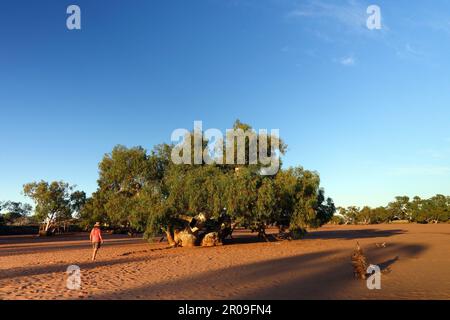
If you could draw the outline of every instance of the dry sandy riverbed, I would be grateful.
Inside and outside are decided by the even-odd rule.
[[[210,248],[185,248],[167,249],[165,244],[150,244],[140,239],[121,236],[107,236],[96,263],[89,260],[91,250],[85,234],[45,239],[27,236],[19,237],[0,237],[0,299],[331,299],[450,299],[450,224],[432,225],[412,225],[337,226],[327,226],[311,232],[305,240],[276,242],[255,242],[253,237],[245,232],[239,232],[233,244]],[[367,290],[365,282],[353,279],[350,257],[358,240],[371,263],[391,268],[391,273],[382,276],[382,290]],[[81,290],[70,290],[66,288],[66,268],[70,265],[78,265],[81,269]],[[377,248],[376,243],[386,242],[386,248]]]

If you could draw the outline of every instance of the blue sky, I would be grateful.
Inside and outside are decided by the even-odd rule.
[[[149,149],[159,142],[169,142],[172,131],[177,128],[192,129],[194,120],[202,120],[204,128],[226,129],[238,118],[256,128],[278,129],[289,146],[284,165],[300,165],[319,172],[327,193],[339,205],[384,205],[397,195],[418,195],[426,197],[439,193],[450,194],[450,3],[446,0],[412,1],[250,0],[206,0],[190,1],[174,0],[130,1],[106,0],[40,1],[4,0],[0,5],[0,200],[24,200],[21,191],[24,183],[36,180],[65,180],[90,193],[96,189],[98,161],[117,144],[141,145]],[[82,12],[82,30],[69,31],[66,27],[66,8],[71,4],[79,5]],[[381,30],[368,30],[366,8],[371,4],[379,4],[383,17]]]

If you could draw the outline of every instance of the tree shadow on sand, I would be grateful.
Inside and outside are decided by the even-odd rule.
[[[18,277],[32,276],[46,274],[57,273],[61,272],[62,273],[66,272],[67,267],[72,264],[79,266],[82,271],[89,270],[102,267],[106,267],[121,264],[145,261],[150,259],[147,255],[142,257],[126,258],[121,258],[117,259],[109,260],[82,262],[80,263],[75,261],[64,263],[60,263],[49,265],[44,265],[28,267],[23,267],[10,269],[6,270],[2,270],[0,274],[0,280],[10,279]],[[151,257],[152,260],[158,259],[160,257]]]
[[[347,240],[358,239],[371,238],[386,237],[390,237],[406,233],[406,231],[401,229],[383,230],[371,228],[372,229],[354,230],[349,229],[347,230],[322,230],[312,231],[308,233],[305,237],[305,239],[343,239]]]
[[[385,230],[381,230],[370,228],[371,229],[355,230],[314,230],[307,233],[304,237],[304,239],[320,239],[324,240],[329,239],[343,239],[347,240],[384,237],[390,237],[406,233],[406,231],[401,229]],[[267,239],[259,238],[256,233],[253,233],[248,230],[240,230],[231,238],[224,239],[224,244],[229,245],[244,244],[248,244],[262,242],[274,242],[278,241],[275,236],[277,235],[277,229],[270,229],[267,233]]]
[[[243,265],[237,265],[227,268],[200,273],[174,280],[167,280],[121,291],[94,296],[94,299],[231,299],[332,299],[337,297],[337,292],[341,289],[351,285],[353,294],[359,290],[366,293],[365,283],[354,280],[352,267],[350,262],[351,250],[328,250],[319,252],[307,253],[291,257],[270,260]],[[406,256],[415,255],[424,251],[427,247],[420,245],[392,245],[382,250],[367,250],[369,259],[373,264],[382,261],[382,268],[392,267],[398,259],[391,256]]]
[[[391,270],[391,266],[396,263],[399,259],[399,256],[395,256],[397,257],[390,259],[378,264],[376,264],[380,267],[381,271],[387,271]]]
[[[86,249],[90,249],[91,247],[89,240],[83,239],[83,242],[79,243],[65,243],[65,241],[51,242],[38,242],[32,245],[27,246],[22,244],[18,246],[11,245],[9,246],[0,246],[0,257],[7,256],[42,253],[57,251],[75,250]],[[145,241],[141,239],[136,238],[128,239],[117,239],[105,240],[104,245],[105,247],[114,246],[123,246],[130,245],[138,243],[144,243]]]

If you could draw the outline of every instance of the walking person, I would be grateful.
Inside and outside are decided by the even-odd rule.
[[[92,261],[94,261],[96,257],[98,251],[101,246],[102,243],[103,245],[103,239],[101,233],[100,224],[101,223],[97,222],[91,231],[90,235],[90,239],[92,246],[93,250],[92,255]]]

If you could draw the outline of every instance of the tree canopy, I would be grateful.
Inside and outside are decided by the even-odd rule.
[[[174,145],[160,144],[150,152],[141,147],[115,146],[111,153],[105,155],[99,165],[98,190],[87,201],[79,216],[87,222],[102,221],[118,226],[144,232],[150,238],[165,231],[169,240],[176,238],[177,230],[186,229],[186,223],[190,224],[190,230],[194,230],[193,225],[201,220],[203,228],[224,232],[238,226],[248,228],[263,236],[268,225],[276,225],[282,228],[288,228],[297,235],[303,234],[308,227],[318,227],[330,220],[335,212],[333,200],[325,198],[324,190],[320,188],[320,179],[318,174],[299,167],[285,170],[281,169],[274,175],[261,175],[261,166],[250,163],[248,153],[244,163],[228,164],[202,162],[198,165],[176,164],[170,160]],[[237,121],[233,127],[250,130],[250,126]],[[280,139],[278,152],[283,155],[287,146]],[[193,141],[186,140],[186,144]],[[203,141],[206,146],[208,141]]]
[[[74,187],[62,181],[55,181],[50,183],[43,181],[25,184],[23,188],[25,195],[32,199],[35,203],[35,216],[38,221],[44,224],[44,232],[49,233],[50,229],[60,223],[64,223],[72,218],[74,212],[80,210],[86,201],[84,192],[74,191]]]
[[[21,224],[28,222],[30,214],[32,210],[32,206],[28,204],[19,202],[9,201],[5,201],[7,202],[0,203],[0,224],[6,224],[10,225]]]

